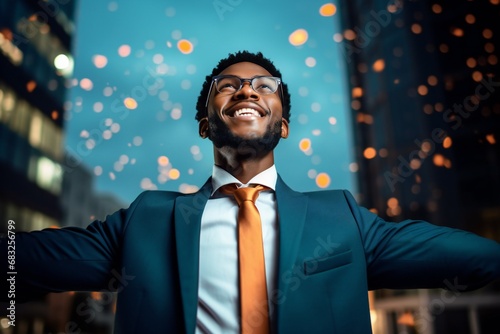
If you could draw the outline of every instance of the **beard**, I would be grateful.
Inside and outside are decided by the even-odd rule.
[[[281,137],[281,131],[282,121],[280,120],[273,124],[269,124],[263,136],[259,137],[255,136],[252,138],[244,138],[234,135],[226,124],[216,115],[211,115],[208,117],[209,125],[209,134],[208,138],[212,141],[215,147],[219,148],[228,147],[236,150],[240,157],[249,159],[265,155],[273,150],[277,145]]]

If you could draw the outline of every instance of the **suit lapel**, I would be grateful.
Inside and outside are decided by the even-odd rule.
[[[305,222],[308,201],[308,197],[301,193],[293,191],[282,180],[280,176],[277,181],[276,192],[276,197],[278,209],[279,225],[279,254],[278,289],[285,299],[289,284],[286,283],[281,279],[285,273],[291,271],[296,259]]]
[[[211,192],[211,181],[210,178],[199,191],[193,194],[177,197],[175,204],[175,229],[177,254],[184,318],[187,333],[195,333],[196,316],[198,300],[199,257],[199,244],[200,230],[202,214]]]

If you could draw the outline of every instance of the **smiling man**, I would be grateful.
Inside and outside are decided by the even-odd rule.
[[[239,52],[221,60],[206,79],[197,102],[197,115],[200,136],[213,141],[214,163],[212,175],[197,193],[187,194],[165,191],[148,191],[141,194],[130,206],[107,217],[105,221],[94,221],[87,229],[73,228],[54,229],[16,234],[16,297],[18,301],[52,291],[118,291],[115,325],[115,333],[371,333],[367,293],[368,289],[443,288],[457,293],[478,288],[500,278],[500,246],[497,242],[466,232],[410,219],[399,223],[387,222],[356,203],[350,193],[341,190],[300,193],[289,188],[279,176],[275,167],[273,151],[280,139],[289,136],[290,96],[278,69],[260,53]],[[0,238],[0,252],[5,273],[9,273],[8,238]],[[9,291],[8,279],[1,279],[1,291]]]
[[[199,122],[200,135],[203,139],[208,137],[214,144],[214,164],[228,171],[241,181],[246,183],[252,177],[274,165],[273,151],[280,139],[288,137],[289,107],[283,112],[284,89],[280,78],[274,76],[263,67],[249,61],[241,61],[222,70],[219,75],[212,77],[208,92],[202,91],[198,103],[198,113],[196,118]],[[247,59],[256,61],[260,58],[244,53],[228,59],[242,60]],[[206,98],[205,107],[201,107],[203,100],[206,92]],[[278,71],[272,70],[275,74],[280,75]]]

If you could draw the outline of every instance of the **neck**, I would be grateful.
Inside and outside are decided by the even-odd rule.
[[[214,163],[228,172],[244,184],[248,183],[254,176],[271,167],[274,163],[274,157],[273,150],[261,156],[257,156],[249,155],[245,157],[237,154],[231,149],[222,149],[222,150],[214,148]]]

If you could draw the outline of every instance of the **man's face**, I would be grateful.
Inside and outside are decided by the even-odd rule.
[[[228,147],[239,149],[252,148],[259,151],[267,151],[262,153],[266,153],[274,149],[280,138],[288,137],[288,122],[282,118],[282,104],[279,96],[280,88],[274,93],[262,95],[254,91],[248,82],[244,82],[241,89],[233,94],[220,93],[213,87],[209,97],[208,110],[208,119],[202,119],[199,124],[201,137],[209,137],[217,148]],[[230,66],[223,70],[219,75],[232,75],[242,78],[252,78],[258,76],[272,76],[269,72],[262,67],[250,62],[242,62]]]

